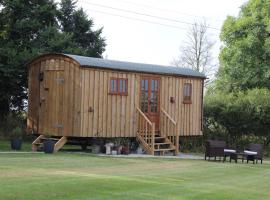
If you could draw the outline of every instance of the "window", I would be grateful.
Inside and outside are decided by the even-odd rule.
[[[111,78],[110,81],[110,88],[109,92],[110,94],[123,95],[127,95],[128,91],[127,90],[127,79],[119,78]]]
[[[190,83],[185,83],[184,86],[184,92],[183,103],[191,103],[192,88],[192,84]]]

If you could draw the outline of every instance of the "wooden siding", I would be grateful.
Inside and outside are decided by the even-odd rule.
[[[134,94],[139,94],[139,88],[136,83],[140,83],[140,75],[133,73],[123,73],[105,70],[90,69],[82,68],[81,71],[82,83],[82,87],[81,110],[82,110],[81,129],[82,137],[136,137],[136,107],[139,103],[139,96]],[[124,78],[128,80],[128,95],[123,95],[109,94],[110,78]]]
[[[141,77],[149,74],[130,72],[123,72],[103,69],[80,67],[74,60],[61,56],[45,56],[30,62],[29,73],[29,100],[28,127],[38,133],[43,134],[45,129],[54,135],[61,136],[86,137],[136,137],[138,115],[136,113],[136,107],[140,107],[140,89]],[[176,76],[158,75],[150,75],[160,78],[160,108],[162,108],[177,122],[177,129],[180,133],[180,136],[186,136],[201,135],[202,107],[202,86],[203,80],[199,78],[189,78]],[[128,95],[119,95],[109,94],[109,90],[110,78],[121,78],[128,80]],[[191,103],[187,104],[183,103],[183,87],[184,83],[192,83],[192,94]],[[45,80],[40,84],[38,77],[41,70],[45,72]],[[63,77],[64,81],[62,86],[57,85],[57,79]],[[44,106],[40,106],[43,97],[46,102]],[[170,97],[175,99],[174,103],[170,103]],[[52,74],[50,79],[46,79],[47,74]],[[62,124],[64,127],[57,127],[56,124]],[[52,102],[58,102],[53,105]]]
[[[43,57],[31,63],[29,67],[29,92],[28,105],[29,109],[28,116],[28,121],[35,121],[36,126],[38,126],[38,134],[50,134],[56,136],[80,136],[80,109],[81,85],[80,68],[78,64],[71,59],[57,56],[46,56],[48,57]],[[38,77],[40,72],[44,72],[44,79],[40,82]],[[32,126],[28,125],[28,129],[32,130]]]
[[[141,105],[139,96],[140,92],[140,81],[143,74],[127,72],[127,73],[104,70],[85,68],[81,68],[82,88],[81,109],[83,114],[81,121],[81,129],[82,137],[136,137],[137,124],[136,121],[136,107]],[[177,123],[177,130],[180,130],[180,135],[201,135],[201,107],[202,93],[201,95],[202,80],[198,79],[166,76],[160,76],[160,107],[165,109],[173,118]],[[128,79],[128,96],[115,95],[109,94],[109,82],[110,78],[124,78]],[[184,83],[192,83],[192,102],[189,104],[183,104],[183,87]],[[175,97],[175,103],[170,103],[170,97]]]
[[[186,78],[167,76],[161,76],[161,106],[177,123],[177,128],[180,132],[180,136],[189,136],[202,135],[201,128],[201,123],[202,117],[201,113],[202,109],[202,84],[203,80],[199,79],[190,78]],[[184,83],[192,83],[192,92],[191,103],[184,103],[183,94],[184,93],[183,89]],[[170,103],[170,97],[175,97],[175,103]]]

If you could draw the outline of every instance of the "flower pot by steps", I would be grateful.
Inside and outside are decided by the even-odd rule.
[[[22,143],[22,139],[16,138],[15,139],[11,139],[10,143],[11,141],[11,149],[14,150],[21,150]]]
[[[55,141],[49,139],[45,139],[43,142],[43,149],[44,153],[53,153],[54,151]]]

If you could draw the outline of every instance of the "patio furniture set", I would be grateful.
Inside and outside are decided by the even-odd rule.
[[[230,163],[233,159],[234,160],[236,164],[238,160],[242,160],[243,163],[245,159],[247,162],[252,161],[254,165],[255,164],[255,160],[257,164],[259,159],[260,160],[262,165],[263,157],[263,148],[261,144],[250,144],[247,148],[242,151],[240,151],[233,149],[228,148],[225,141],[211,140],[207,140],[206,143],[205,148],[206,146],[205,155],[205,161],[208,158],[209,161],[212,156],[216,161],[216,157],[223,158],[223,162],[225,162],[228,156]]]

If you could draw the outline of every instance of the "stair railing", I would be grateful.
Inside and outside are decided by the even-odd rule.
[[[161,109],[161,114],[160,119],[161,127],[160,125],[161,131],[161,136],[163,136],[169,139],[172,144],[174,145],[175,149],[175,154],[177,155],[179,152],[179,133],[177,130],[177,124],[173,118],[162,108]]]
[[[143,147],[149,154],[154,155],[154,151],[155,135],[155,123],[151,122],[147,117],[142,111],[141,109],[137,107],[138,118],[137,133],[137,137],[140,141],[143,146]]]

